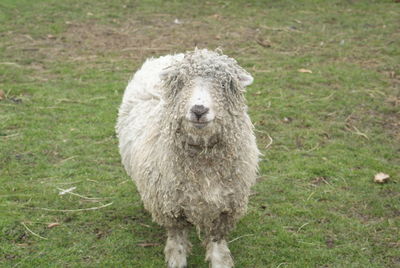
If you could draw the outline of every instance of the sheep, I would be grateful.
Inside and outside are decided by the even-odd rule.
[[[258,166],[259,151],[257,147],[252,123],[248,115],[244,96],[245,88],[253,82],[253,77],[238,65],[236,61],[220,52],[197,48],[190,52],[148,59],[136,73],[126,88],[119,111],[116,128],[122,162],[129,176],[134,180],[145,208],[151,213],[153,221],[166,228],[167,239],[164,251],[166,264],[171,268],[187,267],[187,257],[192,247],[187,237],[190,226],[195,226],[199,234],[204,237],[203,242],[206,248],[206,259],[213,268],[226,268],[234,265],[226,239],[228,234],[246,211],[251,186],[255,183]]]

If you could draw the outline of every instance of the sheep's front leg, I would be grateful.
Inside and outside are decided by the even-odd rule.
[[[213,268],[230,268],[234,266],[234,263],[227,243],[225,239],[209,239],[206,246],[206,260],[210,262],[210,267]]]
[[[187,237],[188,232],[186,228],[168,228],[167,233],[168,237],[164,251],[165,257],[166,263],[167,261],[168,268],[182,268],[187,267],[187,259],[186,261],[187,256],[190,252],[191,248],[191,245]]]

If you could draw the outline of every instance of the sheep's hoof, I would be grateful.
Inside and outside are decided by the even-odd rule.
[[[169,256],[166,256],[166,260],[168,265],[168,268],[187,268],[187,265],[186,256],[181,255],[183,254],[177,254],[173,253]]]
[[[168,268],[187,268],[187,265],[181,266],[170,266],[170,264],[168,264]]]
[[[214,268],[230,268],[234,267],[234,263],[230,252],[226,242],[225,240],[221,240],[223,241],[214,242],[210,242],[207,246],[206,260],[210,262],[210,263],[209,267]]]
[[[186,268],[187,266],[186,253],[184,249],[180,248],[167,247],[170,245],[167,244],[167,246],[165,249],[165,259],[169,268]]]

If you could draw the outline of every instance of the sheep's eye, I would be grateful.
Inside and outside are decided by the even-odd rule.
[[[223,88],[225,92],[230,93],[236,94],[235,93],[237,92],[237,88],[234,81],[232,80],[228,81],[226,81],[222,83],[222,88]]]
[[[229,88],[232,93],[236,93],[237,91],[237,86],[236,86],[234,81],[232,79],[229,83]]]
[[[229,91],[229,82],[228,84],[225,80],[222,84],[222,88],[226,91]]]

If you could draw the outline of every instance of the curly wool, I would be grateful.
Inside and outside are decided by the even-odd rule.
[[[225,88],[230,96],[230,99],[237,98],[236,103],[240,102],[244,103],[243,96],[244,89],[243,88],[238,81],[240,73],[248,73],[239,66],[235,60],[225,55],[221,55],[216,52],[205,50],[195,50],[195,51],[187,53],[182,61],[178,62],[164,70],[164,79],[165,79],[163,87],[168,89],[169,97],[174,97],[183,84],[190,84],[195,76],[199,76],[206,79],[210,78],[218,82],[221,87]]]
[[[134,180],[145,207],[152,215],[154,221],[168,228],[190,223],[209,236],[223,236],[233,228],[236,222],[246,211],[250,188],[255,182],[259,152],[256,145],[252,124],[248,115],[243,93],[244,89],[240,80],[242,75],[247,74],[234,60],[217,52],[205,50],[196,50],[185,54],[170,55],[154,59],[149,59],[136,74],[126,89],[120,109],[116,128],[119,139],[119,146],[123,164],[127,172]],[[212,127],[208,127],[203,130],[194,130],[183,122],[188,94],[184,89],[190,85],[196,76],[213,81],[214,85],[223,90],[223,97],[213,94],[218,112]]]

